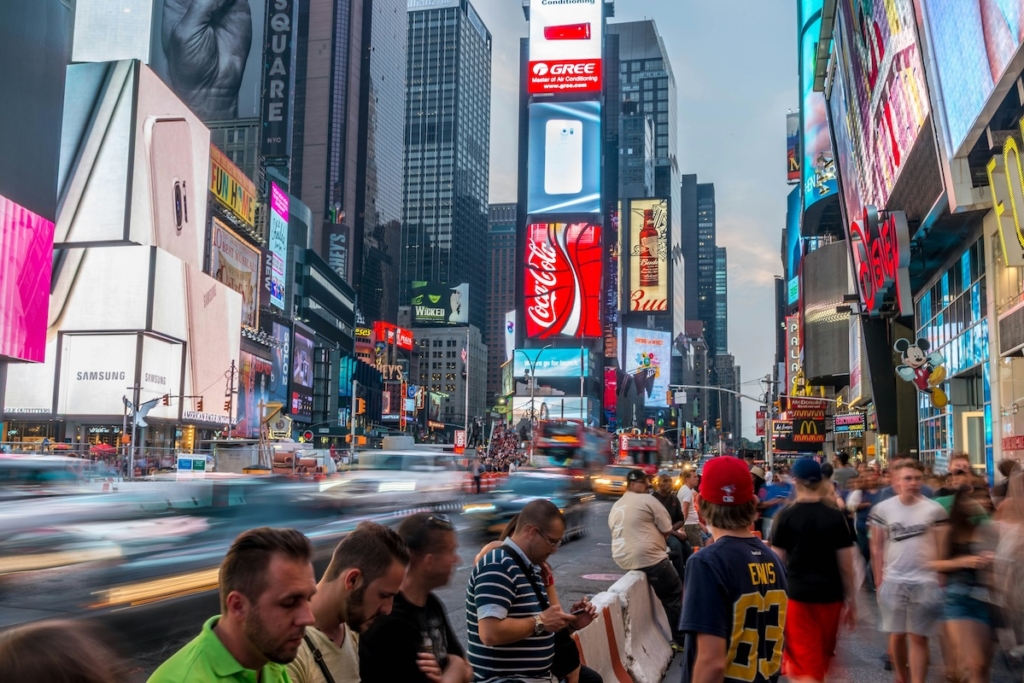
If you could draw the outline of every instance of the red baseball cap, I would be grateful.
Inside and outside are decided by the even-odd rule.
[[[733,506],[745,504],[755,499],[752,477],[748,468],[744,461],[730,456],[717,456],[708,461],[704,466],[700,489],[700,495],[703,500],[716,505]]]

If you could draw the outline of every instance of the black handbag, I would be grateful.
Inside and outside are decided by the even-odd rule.
[[[555,655],[551,670],[552,674],[560,680],[581,666],[579,652],[573,639],[566,629],[554,633],[555,639]],[[502,549],[515,561],[530,583],[539,601],[542,611],[547,609],[550,605],[546,594],[537,583],[535,575],[527,566],[520,555],[515,551],[503,546]]]

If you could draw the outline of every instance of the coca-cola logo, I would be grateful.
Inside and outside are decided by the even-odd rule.
[[[532,297],[533,304],[527,307],[527,314],[531,321],[540,327],[547,329],[553,325],[555,321],[554,307],[557,302],[557,292],[551,290],[558,284],[558,277],[556,271],[558,254],[554,246],[545,240],[541,244],[531,239],[528,244],[527,267],[527,274],[533,280]]]
[[[526,307],[526,336],[532,338],[548,338],[556,336],[579,337],[598,337],[602,336],[601,317],[601,293],[603,264],[600,227],[587,223],[571,224],[532,224],[528,226],[524,281],[524,303]]]

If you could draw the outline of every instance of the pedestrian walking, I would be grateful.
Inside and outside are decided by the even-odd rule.
[[[851,491],[846,500],[847,509],[854,517],[854,525],[856,536],[856,542],[864,564],[866,576],[865,585],[869,591],[874,592],[874,584],[871,564],[870,543],[868,529],[868,519],[870,511],[878,496],[878,477],[872,470],[865,470],[857,480],[850,480],[855,488]]]
[[[942,609],[942,597],[937,574],[931,564],[940,556],[937,526],[947,523],[948,516],[940,504],[922,496],[923,468],[917,460],[905,459],[894,464],[892,477],[899,489],[896,496],[877,504],[871,511],[869,521],[871,526],[873,569],[881,618],[881,629],[889,635],[889,652],[898,680],[904,683],[925,683],[929,658],[928,639],[935,631]]]
[[[288,674],[294,683],[359,683],[359,648],[358,635],[368,629],[374,620],[389,614],[409,563],[409,551],[395,532],[379,524],[364,522],[338,544],[317,587],[311,603],[315,622],[308,627],[295,659],[288,666]]]
[[[673,649],[682,650],[683,635],[679,629],[679,620],[683,593],[681,580],[668,555],[666,539],[674,529],[671,520],[663,505],[647,493],[649,476],[640,468],[632,468],[627,475],[627,489],[611,509],[608,521],[612,537],[612,556],[617,565],[624,570],[640,570],[644,573],[664,608],[673,632]]]
[[[76,683],[125,683],[129,682],[128,665],[101,640],[94,635],[95,627],[79,622],[51,620],[14,628],[0,633],[0,671],[5,681]]]
[[[481,485],[482,475],[484,471],[484,466],[482,460],[477,459],[472,466],[472,472],[475,484],[475,489],[477,494],[481,494]]]
[[[696,553],[688,562],[685,593],[680,628],[686,634],[682,666],[684,682],[764,683],[778,679],[782,663],[787,602],[785,570],[775,554],[752,533],[751,527],[757,515],[757,501],[750,472],[744,462],[729,456],[718,456],[705,465],[700,490],[702,512],[715,542]]]
[[[409,549],[410,563],[390,614],[379,617],[359,640],[360,674],[363,683],[392,683],[396,681],[411,683],[469,683],[472,679],[472,672],[463,649],[449,623],[444,605],[433,591],[447,585],[459,562],[457,535],[451,521],[443,514],[425,512],[408,516],[398,527],[397,534]]]
[[[475,565],[468,582],[466,607],[469,659],[476,681],[549,681],[554,672],[560,679],[572,670],[556,671],[556,634],[571,626],[583,629],[595,616],[594,608],[585,601],[575,604],[567,614],[558,604],[550,604],[541,586],[541,566],[560,546],[565,530],[564,517],[556,505],[544,499],[536,499],[526,504],[520,514],[514,531],[501,546],[485,554]]]
[[[1010,474],[1005,498],[998,510],[999,538],[994,566],[995,598],[1002,627],[999,631],[1000,640],[1006,651],[1019,657],[1024,653],[1024,473],[1018,469]]]
[[[995,600],[991,592],[993,581],[991,571],[998,542],[997,530],[990,524],[988,512],[977,498],[978,494],[987,496],[985,490],[964,486],[955,494],[950,511],[949,524],[941,531],[940,558],[931,565],[945,577],[944,602],[944,616],[949,642],[957,644],[955,650],[959,655],[958,662],[965,664],[970,683],[984,683],[990,679],[993,635],[992,606]],[[956,680],[961,681],[960,672],[955,669]]]
[[[786,613],[783,673],[794,681],[825,681],[836,646],[841,618],[851,630],[857,625],[857,589],[854,576],[854,543],[844,513],[822,502],[820,492],[823,482],[821,466],[812,458],[801,458],[792,467],[796,490],[795,502],[778,513],[772,538],[772,548],[786,566],[788,603]]]
[[[683,530],[691,547],[695,549],[702,547],[702,531],[706,532],[706,528],[701,524],[698,514],[696,501],[698,480],[698,476],[695,470],[686,470],[683,475],[684,481],[677,495],[680,502],[684,521]]]
[[[857,469],[850,465],[850,457],[848,453],[844,451],[840,451],[835,458],[835,467],[832,478],[838,491],[847,491],[849,481],[857,477],[858,473]]]
[[[312,564],[313,547],[304,535],[294,529],[273,529],[264,527],[246,531],[237,537],[226,554],[219,571],[221,614],[207,619],[200,634],[162,664],[149,679],[149,683],[173,683],[257,680],[261,683],[286,683],[290,680],[285,666],[295,658],[307,627],[315,624],[310,601],[317,589]]]
[[[681,502],[672,490],[672,475],[666,471],[661,471],[658,476],[658,489],[650,494],[663,505],[672,523],[672,530],[666,538],[669,558],[681,580],[683,580],[685,564],[692,552],[687,536],[683,530],[685,517],[683,516]]]

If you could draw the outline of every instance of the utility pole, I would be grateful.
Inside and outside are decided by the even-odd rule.
[[[350,431],[350,459],[349,463],[351,467],[355,461],[356,438],[355,431],[357,416],[357,405],[358,401],[357,397],[358,385],[357,379],[353,378],[352,383],[352,391]]]
[[[769,469],[773,468],[774,462],[773,437],[774,405],[774,390],[775,384],[770,375],[766,375],[765,379],[767,386],[767,402],[765,414],[765,457],[767,465]]]
[[[465,443],[468,448],[469,438],[469,428],[470,424],[469,409],[470,368],[470,362],[471,358],[470,351],[470,334],[471,328],[467,325],[466,364],[466,372],[464,384],[465,400],[464,404],[465,408]]]
[[[128,478],[134,479],[134,465],[136,445],[136,427],[138,420],[138,414],[141,387],[137,384],[132,387],[133,391],[132,416],[132,422],[131,445],[128,463]]]
[[[580,354],[580,417],[584,427],[587,424],[584,416],[584,401],[585,389],[584,378],[585,374],[584,359],[584,347],[581,343]]]
[[[232,432],[234,427],[232,419],[232,415],[234,403],[233,401],[235,390],[234,386],[236,367],[234,359],[232,359],[229,371],[229,383],[227,397],[228,429],[228,435]]]

